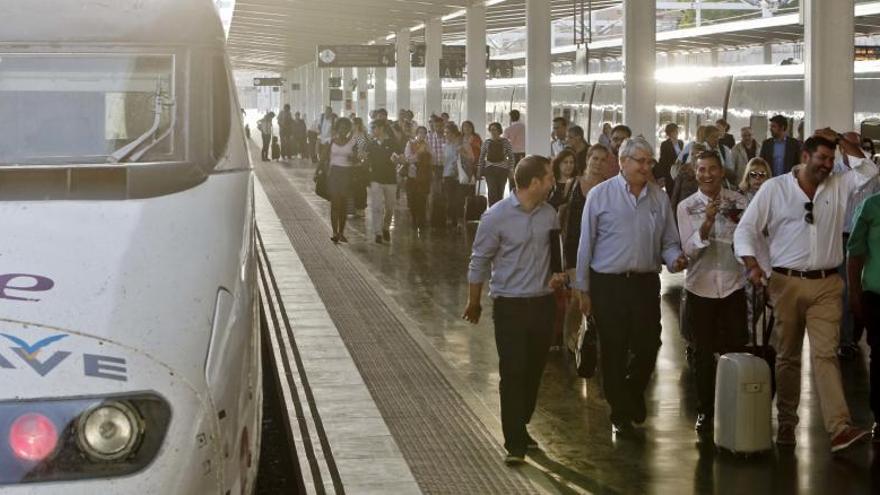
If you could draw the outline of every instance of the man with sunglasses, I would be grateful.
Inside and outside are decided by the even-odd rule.
[[[735,232],[734,243],[736,254],[747,266],[750,283],[764,285],[764,273],[756,259],[762,232],[767,231],[772,272],[767,290],[776,315],[774,330],[779,346],[776,365],[778,424],[777,445],[793,447],[796,443],[797,410],[800,398],[801,358],[805,328],[810,340],[812,367],[825,427],[831,439],[831,452],[838,452],[865,438],[868,432],[853,425],[844,395],[837,353],[844,283],[837,270],[843,259],[842,235],[848,199],[856,189],[877,175],[879,169],[872,161],[865,159],[858,145],[839,138],[839,134],[830,129],[822,129],[805,141],[801,157],[802,163],[787,173],[769,180],[762,186],[749,205]],[[839,143],[849,157],[850,171],[832,175],[836,147]]]

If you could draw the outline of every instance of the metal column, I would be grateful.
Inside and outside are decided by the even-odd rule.
[[[550,135],[552,120],[551,92],[551,5],[547,0],[526,0],[526,31],[527,35],[526,62],[526,104],[525,113],[526,135],[526,153],[550,156]]]
[[[803,0],[805,32],[805,83],[804,88],[806,119],[805,126],[805,135],[810,136],[815,129],[829,126],[841,133],[854,128],[854,0]]]
[[[623,70],[624,74],[623,107],[624,122],[632,129],[634,136],[642,135],[653,145],[655,144],[656,128],[656,88],[655,75],[656,53],[656,9],[655,2],[644,2],[632,0],[623,0],[623,25],[624,29],[623,50]]]
[[[425,60],[426,86],[425,109],[425,120],[433,113],[439,115],[442,111],[442,85],[440,75],[440,60],[442,56],[442,22],[440,18],[427,20],[425,30],[426,49]]]
[[[486,7],[482,1],[467,8],[466,15],[466,55],[467,77],[466,102],[466,119],[472,122],[477,133],[486,136],[486,13]]]
[[[387,108],[387,67],[376,67],[374,71],[374,107],[370,110],[375,110],[381,108]]]
[[[343,68],[343,75],[342,85],[343,95],[343,112],[346,117],[351,113],[355,111],[352,95],[353,68]]]
[[[397,52],[396,61],[396,88],[395,92],[396,100],[396,108],[398,113],[404,109],[410,110],[411,106],[410,86],[411,78],[410,49],[410,33],[409,29],[402,29],[397,33],[396,40],[396,48]],[[397,117],[393,116],[389,117],[393,119]]]
[[[357,116],[366,120],[369,111],[368,92],[367,83],[369,75],[368,69],[364,68],[357,68]]]

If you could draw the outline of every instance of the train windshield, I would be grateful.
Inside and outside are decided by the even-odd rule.
[[[177,122],[179,114],[175,84],[175,56],[170,54],[84,54],[0,53],[0,166],[19,165],[57,165],[175,161],[182,160],[184,146]]]

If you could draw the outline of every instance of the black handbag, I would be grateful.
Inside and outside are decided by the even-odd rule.
[[[594,317],[591,315],[586,318],[586,322],[579,331],[577,345],[577,350],[575,358],[576,370],[579,377],[586,378],[591,378],[595,375],[598,357],[598,330]]]
[[[326,200],[330,199],[328,188],[328,173],[326,167],[320,165],[316,170],[314,177],[315,185],[315,193],[320,197]]]

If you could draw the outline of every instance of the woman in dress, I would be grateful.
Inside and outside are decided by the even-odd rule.
[[[429,193],[432,174],[432,156],[429,150],[427,139],[428,129],[420,125],[416,130],[415,137],[406,144],[405,157],[407,165],[406,176],[406,186],[407,202],[411,217],[413,229],[417,233],[423,231],[426,225],[427,198]]]
[[[564,148],[554,159],[552,163],[552,167],[554,175],[556,181],[556,185],[548,199],[548,203],[558,210],[562,204],[566,203],[569,182],[574,178],[581,175],[583,168],[578,167],[575,152],[569,148]]]
[[[344,234],[347,215],[347,203],[352,192],[353,168],[357,161],[358,150],[357,145],[359,139],[352,134],[352,122],[346,118],[339,118],[334,125],[334,134],[330,147],[328,185],[328,192],[331,204],[331,223],[333,234],[331,240],[335,243],[348,242]]]
[[[590,147],[587,154],[587,165],[585,170],[579,171],[575,170],[575,176],[570,179],[566,188],[565,202],[559,209],[560,225],[562,229],[564,264],[570,280],[574,280],[574,272],[576,267],[578,246],[581,232],[581,219],[589,191],[598,184],[610,178],[607,171],[606,162],[611,151],[603,145],[599,144]],[[579,291],[573,290],[570,295],[565,308],[563,328],[563,347],[572,353],[576,351],[578,333],[582,320],[578,297]]]

